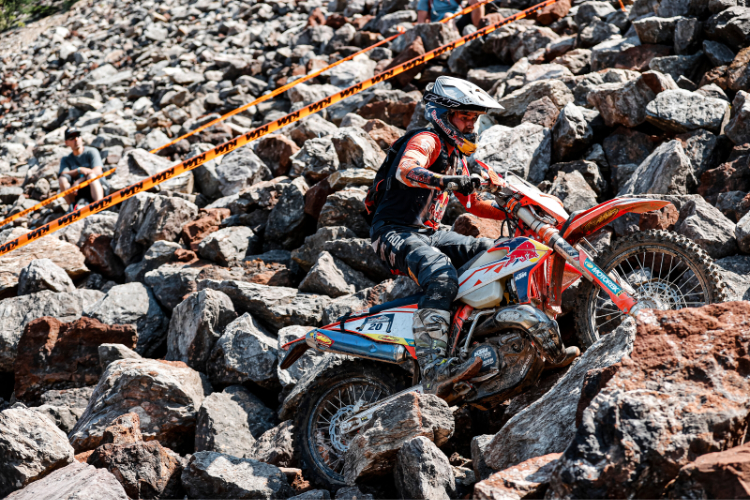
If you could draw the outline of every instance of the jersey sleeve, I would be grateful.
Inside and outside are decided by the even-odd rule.
[[[431,132],[422,132],[411,138],[408,142],[398,166],[396,173],[396,179],[407,186],[412,187],[432,189],[439,189],[440,180],[442,176],[427,169],[439,158],[441,145],[437,136]]]
[[[62,158],[61,157],[59,170],[57,175],[60,175],[69,170],[70,170],[70,166],[68,157],[66,156]]]

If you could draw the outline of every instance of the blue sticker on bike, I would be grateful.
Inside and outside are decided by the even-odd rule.
[[[618,285],[600,268],[589,259],[587,258],[584,262],[584,267],[597,277],[605,287],[611,291],[614,295],[619,296],[623,292],[622,288]]]

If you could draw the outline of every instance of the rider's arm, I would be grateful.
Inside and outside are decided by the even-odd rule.
[[[440,180],[442,176],[427,169],[437,160],[440,154],[440,143],[436,135],[431,132],[422,132],[411,138],[408,142],[396,172],[396,179],[409,187],[433,189],[440,189]]]
[[[482,218],[489,218],[497,220],[504,220],[506,217],[506,213],[500,209],[499,205],[493,200],[486,200],[480,199],[476,193],[467,196],[455,191],[454,194],[462,205],[466,208],[468,212]],[[464,160],[462,170],[463,175],[469,175],[469,170]]]

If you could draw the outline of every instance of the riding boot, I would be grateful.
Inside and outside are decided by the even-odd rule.
[[[565,367],[571,364],[581,353],[579,348],[574,346],[570,346],[565,349],[565,356],[561,362],[557,363],[546,362],[544,366],[544,370],[549,370],[561,368]]]
[[[463,363],[459,363],[458,358],[446,358],[447,352],[448,333],[450,325],[450,312],[443,310],[426,308],[417,310],[413,317],[413,328],[416,354],[422,377],[422,382],[425,392],[438,395],[444,394],[450,390],[456,382],[472,378],[481,370],[482,362],[481,358],[473,357]]]

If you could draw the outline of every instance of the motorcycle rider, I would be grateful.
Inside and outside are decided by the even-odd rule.
[[[474,131],[478,118],[491,109],[504,109],[479,86],[457,78],[440,76],[424,97],[425,117],[430,123],[430,127],[417,132],[401,148],[389,173],[386,190],[374,214],[370,233],[373,248],[394,274],[405,274],[415,280],[425,292],[413,317],[415,347],[424,387],[428,392],[441,393],[459,381],[473,377],[482,367],[482,359],[472,358],[462,364],[455,358],[447,358],[448,333],[451,322],[450,307],[458,292],[457,269],[475,256],[488,250],[494,243],[490,238],[476,238],[438,229],[450,196],[443,191],[450,182],[458,186],[454,194],[469,212],[480,217],[504,218],[504,213],[496,203],[480,199],[474,193],[481,180],[470,177],[466,159],[476,148]]]

